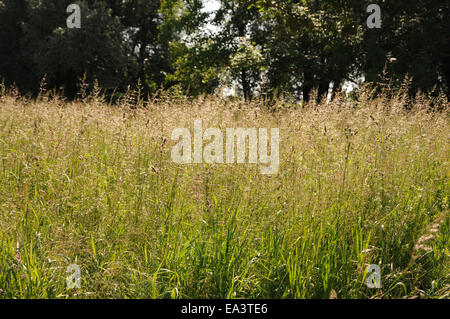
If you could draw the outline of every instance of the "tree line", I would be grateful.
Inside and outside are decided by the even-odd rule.
[[[344,83],[363,80],[382,87],[385,83],[399,88],[407,79],[412,96],[419,91],[433,92],[444,91],[448,98],[450,73],[449,56],[449,2],[445,0],[398,0],[394,1],[326,0],[219,0],[220,8],[212,12],[204,11],[205,3],[201,0],[82,0],[0,0],[0,81],[17,87],[21,92],[35,94],[44,77],[48,87],[61,89],[71,99],[78,92],[81,78],[91,88],[96,84],[110,94],[120,94],[139,82],[143,94],[155,94],[162,89],[175,88],[190,96],[213,93],[222,88],[234,88],[236,94],[248,100],[256,96],[276,97],[282,94],[307,101],[312,96],[319,99],[328,93],[332,95],[341,90]],[[68,29],[66,8],[74,2],[81,7],[81,28]],[[381,28],[369,28],[367,6],[377,1],[381,9]]]

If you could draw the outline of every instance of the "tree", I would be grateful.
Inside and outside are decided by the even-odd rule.
[[[219,0],[221,6],[213,15],[203,12],[203,0],[92,0],[76,1],[82,8],[82,29],[68,29],[66,25],[66,8],[74,0],[0,0],[0,76],[9,84],[15,84],[24,92],[36,92],[40,80],[45,74],[50,87],[64,87],[67,95],[72,98],[77,90],[76,84],[85,73],[90,84],[97,78],[101,87],[123,91],[140,79],[144,87],[144,94],[177,85],[190,95],[211,93],[221,86],[237,85],[237,94],[249,99],[261,92],[274,97],[282,93],[307,101],[313,92],[317,92],[317,100],[325,96],[332,87],[335,94],[343,83],[363,77],[367,81],[382,85],[388,82],[398,88],[408,75],[411,79],[411,93],[441,89],[449,93],[450,64],[449,51],[450,26],[447,18],[450,4],[442,0],[429,0],[382,2],[381,7],[382,24],[380,29],[371,29],[366,25],[368,0],[287,0],[283,1],[263,0]],[[207,32],[208,24],[214,25],[218,32]]]
[[[262,57],[260,53],[260,42],[258,37],[260,33],[258,23],[260,16],[256,0],[220,0],[221,6],[214,16],[213,23],[221,29],[218,34],[214,36],[213,40],[217,43],[218,55],[220,57],[223,69],[227,69],[231,71],[232,79],[238,82],[238,93],[242,92],[244,99],[250,99],[259,83],[262,79],[261,73],[263,72]]]
[[[86,2],[80,2],[82,13],[82,27],[78,29],[68,29],[66,25],[66,17],[65,10],[70,1],[47,1],[30,11],[30,17],[25,26],[24,50],[31,58],[35,74],[38,78],[45,76],[50,87],[64,87],[66,95],[71,98],[75,96],[79,80],[86,74],[88,83],[92,84],[96,79],[103,89],[112,89],[125,86],[124,75],[128,74],[129,63],[127,54],[129,51],[122,37],[123,28],[118,18],[111,15],[111,10],[102,2],[96,2],[90,5]],[[43,20],[47,20],[47,24],[42,25]]]
[[[272,92],[288,92],[307,101],[313,89],[318,90],[317,98],[319,99],[327,93],[332,82],[334,85],[332,90],[337,91],[345,80],[354,72],[356,59],[356,50],[360,31],[354,11],[349,1],[332,0],[328,1],[293,1],[275,2],[267,0],[259,0],[258,4],[264,23],[263,28],[265,35],[264,51],[268,62],[269,88]]]
[[[411,84],[410,93],[414,95],[418,90],[429,91],[436,87],[444,90],[449,95],[448,86],[449,76],[449,37],[450,24],[447,18],[450,5],[448,1],[434,0],[423,0],[413,1],[399,0],[399,1],[383,3],[382,8],[382,25],[380,29],[366,30],[364,41],[359,52],[360,54],[361,68],[367,81],[379,83],[391,82],[391,85],[399,87],[407,75],[411,78]]]
[[[7,85],[15,84],[20,87],[24,87],[27,82],[27,75],[30,72],[26,72],[25,64],[26,57],[21,54],[21,41],[23,34],[22,25],[26,18],[27,5],[25,0],[4,0],[0,2],[0,37],[2,45],[0,45],[0,81],[5,80]]]

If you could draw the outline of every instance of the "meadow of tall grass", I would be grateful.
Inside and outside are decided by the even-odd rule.
[[[44,93],[34,100],[3,90],[0,100],[0,298],[423,298],[448,298],[450,294],[449,269],[449,121],[448,102],[432,100],[421,95],[411,101],[403,94],[373,96],[363,89],[358,101],[338,97],[329,103],[294,105],[278,101],[269,106],[262,100],[247,102],[212,96],[190,99],[174,94],[159,97],[144,104],[141,100],[126,99],[112,106],[96,94],[72,102]],[[280,129],[280,167],[277,175],[262,175],[256,164],[174,164],[171,159],[171,133],[174,128],[186,127],[191,129],[195,119],[202,119],[204,127],[259,127]],[[366,269],[371,263],[381,266],[382,289],[369,289],[366,285]],[[66,287],[67,268],[72,263],[81,267],[81,288],[72,290]]]

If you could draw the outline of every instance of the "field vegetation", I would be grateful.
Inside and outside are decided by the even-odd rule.
[[[442,97],[433,99],[419,93],[414,100],[401,92],[373,95],[369,89],[362,89],[357,99],[348,99],[342,93],[329,103],[312,100],[302,105],[286,103],[281,99],[270,103],[257,99],[248,102],[211,95],[189,98],[171,92],[145,102],[130,93],[114,106],[96,93],[69,102],[56,94],[42,92],[37,99],[28,99],[3,88],[0,100],[0,298],[448,298],[450,289],[449,274],[449,142],[450,126],[447,100]],[[195,119],[203,119],[203,127],[280,128],[280,167],[277,175],[262,175],[256,164],[175,164],[171,159],[171,131],[176,128],[192,128]],[[381,267],[382,289],[366,288],[367,266],[374,263]],[[81,289],[66,289],[67,266],[79,264],[82,276]]]

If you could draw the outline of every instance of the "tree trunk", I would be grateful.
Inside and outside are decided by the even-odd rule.
[[[241,75],[241,82],[243,90],[244,98],[246,101],[251,99],[251,97],[250,86],[247,78],[247,74],[246,70],[242,70]]]
[[[302,86],[303,100],[305,103],[309,102],[311,91],[313,86],[312,82],[313,78],[312,74],[308,72],[305,72],[304,74],[304,78]]]
[[[326,100],[328,92],[329,88],[329,82],[327,81],[320,81],[318,89],[317,102],[318,104],[324,97]]]

